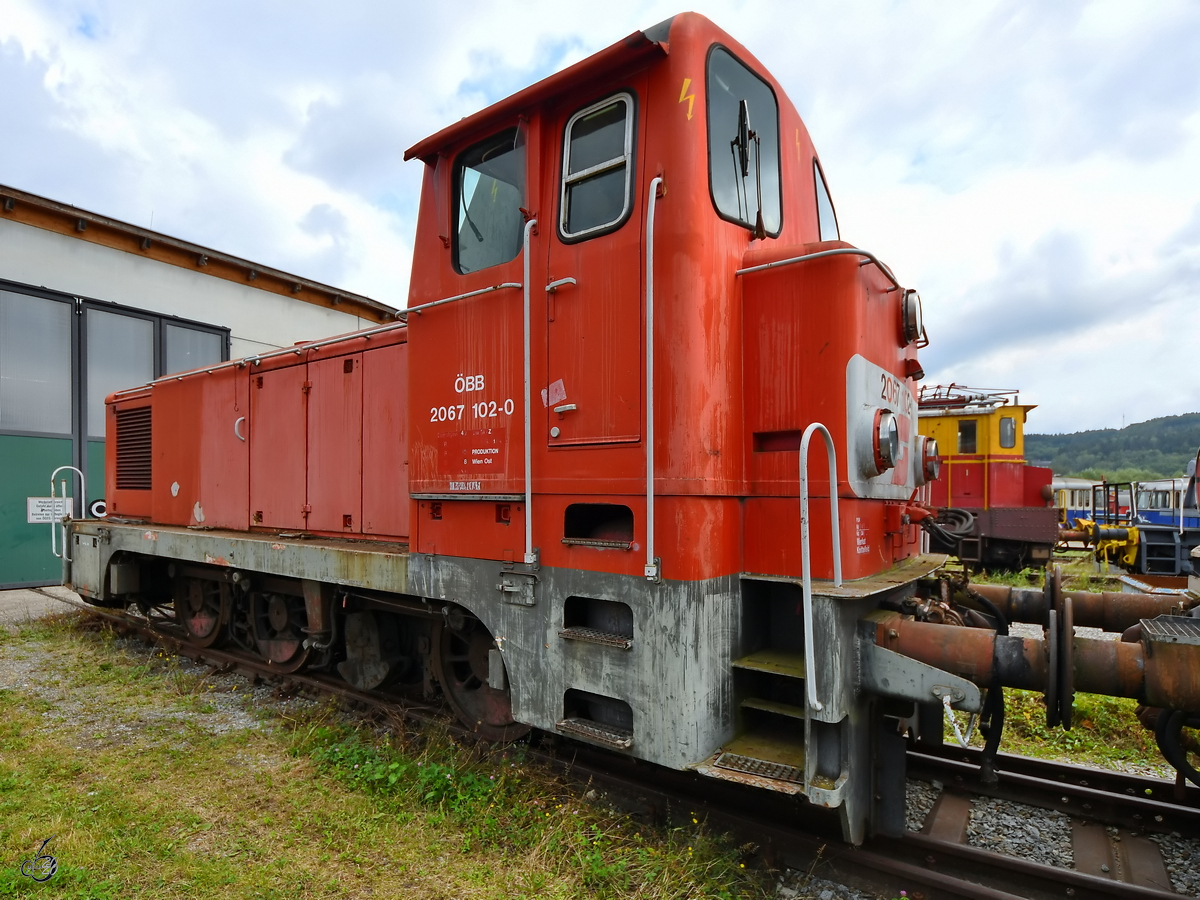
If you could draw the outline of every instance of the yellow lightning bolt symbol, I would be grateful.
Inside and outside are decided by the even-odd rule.
[[[688,103],[687,114],[688,121],[692,118],[694,101],[695,97],[694,93],[690,94],[687,93],[691,82],[691,78],[684,78],[682,85],[680,97],[678,102],[681,103],[686,99]]]

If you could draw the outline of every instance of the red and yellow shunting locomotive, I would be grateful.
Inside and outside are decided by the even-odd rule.
[[[932,549],[957,555],[964,563],[978,567],[1019,570],[1027,566],[1047,566],[1058,538],[1058,514],[1053,502],[1052,469],[1027,464],[1024,453],[1024,424],[1032,405],[1021,405],[1016,390],[976,389],[954,385],[922,385],[918,393],[920,431],[941,448],[939,477],[929,485],[928,499],[931,506],[945,509],[942,519],[953,519],[957,530],[954,543],[931,540]]]
[[[898,626],[903,604],[936,603],[938,556],[923,555],[913,496],[936,466],[936,448],[918,433],[915,390],[921,302],[874,256],[841,241],[821,166],[804,124],[778,84],[746,49],[702,17],[686,13],[639,33],[420,142],[405,155],[425,164],[408,308],[399,322],[168,378],[108,398],[108,519],[71,522],[68,582],[96,604],[168,606],[196,645],[223,642],[261,655],[280,671],[332,671],[362,690],[440,691],[461,719],[488,739],[513,739],[534,726],[663,765],[787,792],[840,811],[847,839],[903,827],[903,712],[889,702],[979,709],[980,691],[969,679],[993,683],[992,645],[934,670]],[[1046,674],[1041,646],[1014,650],[1023,686]]]

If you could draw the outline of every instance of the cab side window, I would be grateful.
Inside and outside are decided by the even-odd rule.
[[[565,127],[559,226],[561,237],[566,240],[579,240],[609,231],[621,225],[629,216],[631,209],[632,164],[634,124],[634,100],[629,93],[621,93],[592,105],[574,114]]]
[[[977,420],[971,419],[965,419],[959,421],[958,430],[958,453],[963,454],[973,454],[977,453]]]
[[[469,147],[458,157],[454,169],[454,264],[458,272],[465,274],[510,261],[522,250],[524,218],[520,208],[525,204],[526,153],[522,133],[515,127]]]
[[[819,162],[814,158],[813,166],[819,229],[819,241],[825,241],[840,240],[840,234],[835,212]]]
[[[715,208],[721,217],[756,231],[760,215],[764,235],[777,236],[781,228],[781,192],[778,105],[771,86],[719,45],[710,52],[707,68],[708,143],[711,194]]]
[[[999,430],[1000,446],[1006,449],[1010,449],[1016,447],[1016,429],[1015,418],[1011,417],[1001,417]]]

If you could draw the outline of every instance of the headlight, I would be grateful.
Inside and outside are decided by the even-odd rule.
[[[906,290],[902,302],[902,322],[904,339],[906,343],[912,343],[918,340],[923,334],[923,311],[920,297],[915,290]]]
[[[936,440],[923,436],[918,436],[918,461],[915,472],[917,486],[922,486],[931,481],[937,480],[940,474],[940,460],[938,456],[938,448]]]
[[[900,444],[898,427],[895,417],[891,411],[881,409],[876,411],[873,433],[873,440],[874,460],[877,471],[881,473],[886,470],[894,467],[900,454]]]

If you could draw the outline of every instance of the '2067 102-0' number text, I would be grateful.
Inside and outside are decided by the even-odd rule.
[[[471,415],[480,418],[490,418],[502,415],[510,416],[514,413],[515,403],[510,397],[502,402],[492,401],[478,401],[470,405]],[[430,414],[430,422],[462,421],[465,417],[466,404],[448,405],[450,406],[431,407]]]

